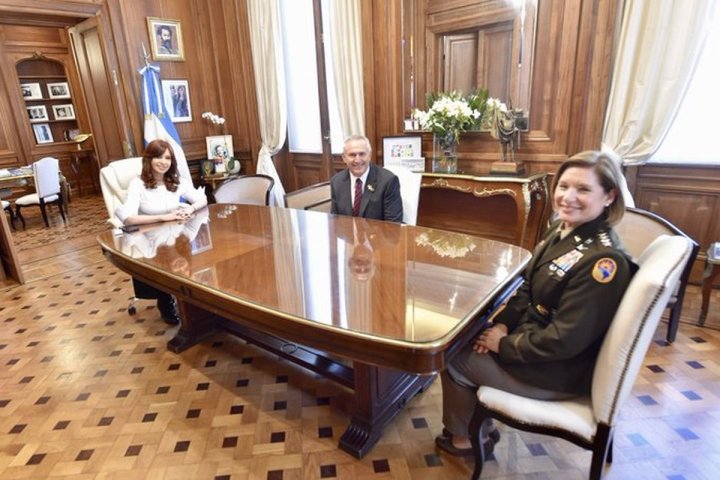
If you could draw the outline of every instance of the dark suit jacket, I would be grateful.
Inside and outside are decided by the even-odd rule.
[[[513,376],[524,382],[554,391],[573,393],[589,393],[594,365],[602,342],[636,267],[623,251],[615,234],[602,217],[582,225],[560,240],[557,222],[536,249],[525,273],[525,281],[503,311],[496,317],[495,322],[506,324],[509,334],[501,339],[498,359],[501,366]]]
[[[369,172],[366,180],[361,203],[359,216],[366,218],[402,222],[403,212],[399,180],[394,174],[387,170],[371,163],[369,167]],[[350,184],[350,174],[347,169],[338,173],[331,178],[331,213],[352,216],[352,202]]]

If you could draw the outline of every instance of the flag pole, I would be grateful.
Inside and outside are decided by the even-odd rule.
[[[146,49],[144,42],[141,42],[143,53],[143,59],[146,67],[150,65],[149,60],[149,56]]]

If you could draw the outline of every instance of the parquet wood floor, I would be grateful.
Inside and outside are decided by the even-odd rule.
[[[26,285],[0,288],[0,479],[317,479],[465,479],[472,464],[435,452],[433,437],[441,431],[441,392],[438,380],[427,392],[413,399],[386,431],[378,446],[360,461],[336,449],[337,440],[348,422],[348,393],[340,387],[221,333],[177,356],[164,346],[173,333],[150,302],[141,302],[138,314],[131,318],[124,309],[131,292],[129,277],[105,261],[86,232],[74,235],[57,225],[34,235],[43,235],[46,260],[37,252],[25,257],[29,265],[46,262],[55,265],[45,269],[35,266],[36,275]],[[691,287],[677,341],[671,346],[662,342],[666,325],[661,325],[630,398],[622,410],[622,419],[615,435],[615,462],[605,472],[610,479],[716,479],[720,470],[720,406],[720,330],[691,326],[699,309],[698,288]],[[485,479],[586,479],[591,454],[564,441],[518,432],[501,425],[502,439],[485,468]],[[709,325],[720,325],[720,292],[714,292]],[[55,228],[62,228],[62,242],[52,242]],[[104,219],[102,208],[94,213]]]

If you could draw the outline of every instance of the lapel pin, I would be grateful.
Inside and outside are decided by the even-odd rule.
[[[374,192],[375,190],[374,186],[370,184],[369,185],[368,183],[367,188],[370,192]]]

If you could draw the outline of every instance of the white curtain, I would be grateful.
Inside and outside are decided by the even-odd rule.
[[[625,166],[643,164],[657,149],[667,132],[679,108],[696,67],[709,27],[716,0],[664,0],[660,1],[626,0],[619,39],[617,45],[610,93],[606,114],[602,146],[604,151],[613,151],[621,157]],[[625,186],[624,196],[628,205],[635,205]]]
[[[353,134],[365,134],[364,94],[363,87],[363,65],[361,11],[360,0],[328,1],[330,9],[330,26],[334,77],[343,139]]]
[[[284,204],[283,200],[285,192],[272,158],[285,144],[287,124],[287,112],[282,49],[282,38],[280,34],[280,17],[278,0],[247,0],[252,52],[262,145],[258,156],[257,173],[269,175],[276,181],[271,192],[270,204],[280,206]]]

